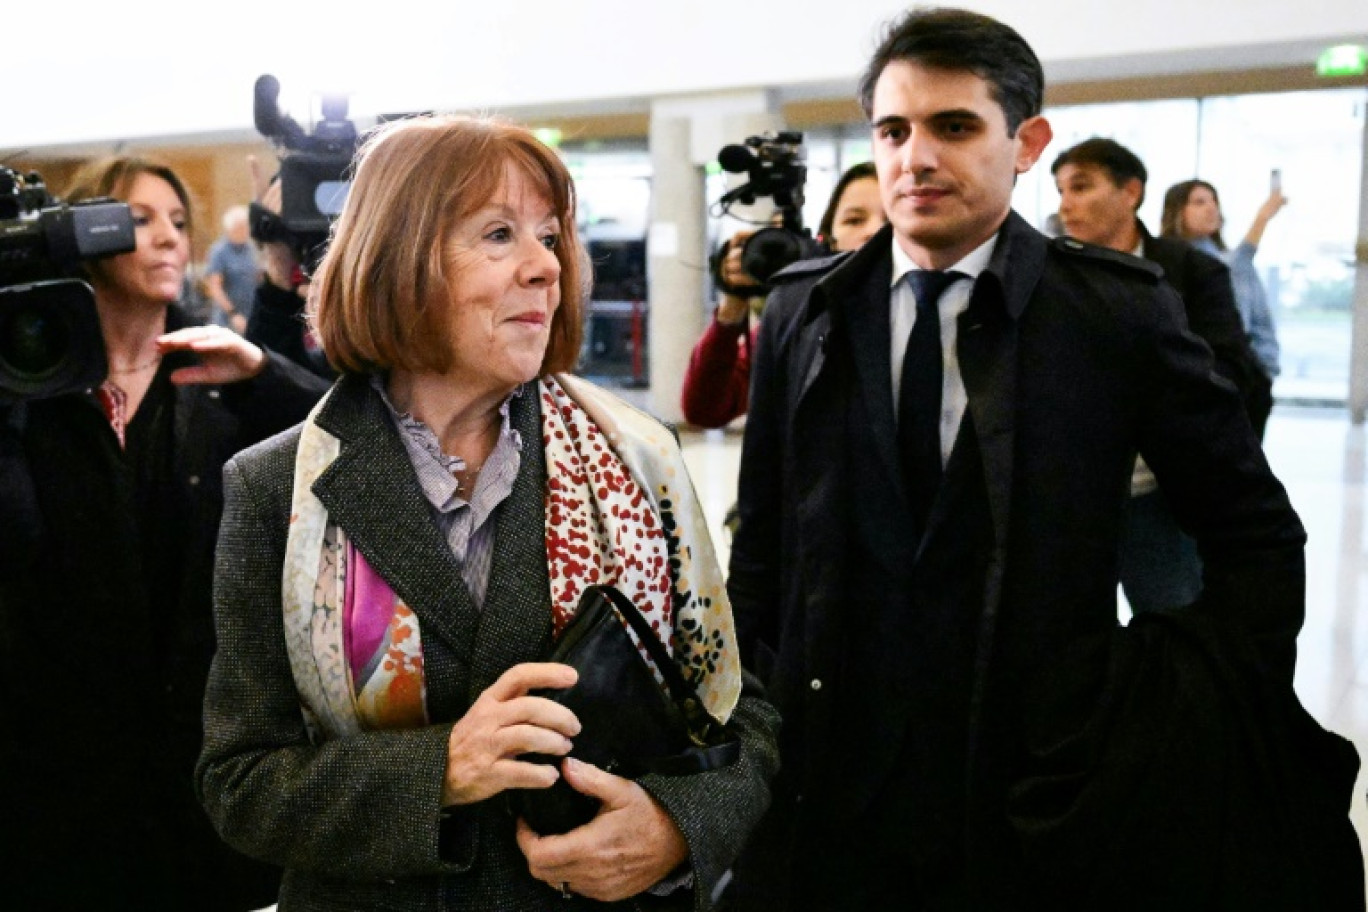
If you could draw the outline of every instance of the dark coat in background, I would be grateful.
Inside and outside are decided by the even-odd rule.
[[[368,732],[311,745],[301,711],[282,627],[281,582],[299,429],[244,452],[226,467],[227,505],[220,543],[215,611],[221,648],[211,674],[205,711],[206,744],[197,776],[205,804],[224,838],[247,853],[287,867],[280,910],[445,909],[455,910],[572,909],[595,905],[581,898],[569,902],[532,876],[514,840],[514,821],[503,795],[439,814],[450,727],[503,672],[517,663],[540,660],[550,645],[551,622],[544,520],[546,480],[537,394],[529,391],[511,401],[511,421],[526,442],[513,491],[500,507],[488,593],[482,608],[476,609],[384,405],[365,377],[342,377],[317,421],[341,442],[340,455],[312,487],[334,521],[421,621],[430,725],[409,730]],[[678,824],[689,846],[694,885],[657,904],[704,910],[717,883],[769,802],[768,782],[775,772],[777,713],[756,692],[751,678],[731,721],[742,742],[742,756],[734,766],[689,777],[644,776],[640,782]]]
[[[1183,303],[1190,329],[1212,348],[1218,372],[1236,385],[1258,437],[1262,439],[1262,422],[1266,422],[1271,405],[1271,380],[1259,363],[1251,345],[1237,306],[1228,267],[1182,240],[1152,236],[1142,224],[1138,224],[1143,240],[1143,257],[1161,267],[1165,279],[1178,293]]]
[[[833,267],[797,274],[773,293],[761,324],[740,474],[740,524],[732,550],[729,585],[746,663],[757,671],[782,714],[781,769],[771,810],[738,869],[738,896],[750,908],[846,908],[809,898],[859,889],[859,863],[835,870],[824,854],[857,832],[874,845],[914,839],[930,820],[877,805],[901,758],[922,754],[922,793],[951,796],[955,816],[944,830],[962,867],[960,909],[1363,908],[1363,866],[1347,812],[1357,762],[1351,745],[1311,721],[1291,691],[1296,638],[1304,613],[1304,531],[1250,430],[1234,387],[1216,374],[1210,349],[1187,329],[1181,303],[1151,264],[1064,238],[1049,242],[1012,213],[958,323],[958,356],[969,402],[946,476],[921,541],[911,541],[887,365],[891,228]],[[1176,618],[1142,618],[1123,630],[1117,624],[1118,541],[1136,453],[1144,454],[1202,552],[1207,574],[1201,601]],[[934,738],[908,719],[932,697],[959,712],[940,715]]]
[[[158,456],[169,460],[145,502],[129,502],[133,485],[115,455],[119,444],[93,395],[75,394],[26,404],[22,430],[7,429],[0,471],[5,500],[5,546],[0,554],[0,781],[0,905],[7,908],[247,910],[273,903],[280,872],[236,854],[218,838],[194,796],[192,773],[202,740],[201,712],[205,681],[215,646],[211,607],[213,560],[222,502],[221,469],[234,452],[300,421],[327,386],[277,355],[258,378],[234,385],[177,387],[162,401],[171,435]],[[167,373],[189,356],[169,356],[160,371]],[[136,520],[156,514],[157,523]]]

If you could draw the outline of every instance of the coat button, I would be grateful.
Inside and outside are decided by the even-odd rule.
[[[810,685],[811,690],[816,691],[820,691],[822,687],[822,680],[815,678],[811,680]]]
[[[200,481],[200,477],[197,475],[193,475],[188,477],[188,484],[192,486],[197,486]]]

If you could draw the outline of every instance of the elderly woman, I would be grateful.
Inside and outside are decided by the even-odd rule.
[[[650,901],[701,909],[765,806],[776,761],[774,710],[741,684],[725,588],[674,439],[658,423],[564,372],[578,357],[583,296],[571,179],[558,157],[523,129],[488,120],[433,116],[392,123],[373,133],[359,154],[353,187],[317,281],[316,330],[341,379],[302,427],[237,456],[225,470],[227,502],[220,545],[215,608],[220,647],[209,680],[199,784],[210,816],[231,845],[287,868],[280,909],[560,909],[652,893]],[[573,684],[573,668],[538,661],[575,611],[578,591],[598,581],[616,584],[653,620],[707,707],[741,739],[740,760],[724,769],[676,778],[648,775],[635,782],[569,759],[557,766],[527,762],[523,754],[565,755],[580,730],[573,713],[534,692]],[[603,802],[594,820],[561,836],[541,836],[509,812],[509,790],[547,788],[560,779]]]

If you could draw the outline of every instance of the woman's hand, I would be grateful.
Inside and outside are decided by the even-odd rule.
[[[157,340],[158,349],[164,354],[173,351],[191,351],[199,356],[201,364],[178,369],[172,373],[170,379],[177,384],[221,384],[241,381],[257,376],[265,366],[266,356],[261,349],[225,327],[209,325],[190,327],[162,335]]]
[[[563,887],[579,895],[601,901],[617,901],[639,894],[663,880],[689,856],[683,835],[664,809],[638,784],[568,757],[563,763],[565,779],[575,790],[600,799],[602,806],[592,822],[562,835],[539,836],[520,818],[517,831],[518,844],[527,859],[531,875],[558,889]]]
[[[574,684],[578,675],[571,666],[553,663],[522,663],[509,669],[481,695],[450,732],[443,798],[443,806],[475,803],[511,788],[548,788],[560,777],[554,765],[517,760],[521,754],[534,753],[563,756],[571,750],[571,738],[579,734],[581,726],[572,711],[550,700],[528,695],[531,690],[543,688],[567,688]]]

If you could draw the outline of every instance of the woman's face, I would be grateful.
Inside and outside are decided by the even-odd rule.
[[[1207,187],[1197,186],[1192,190],[1183,209],[1182,222],[1185,236],[1189,238],[1206,238],[1216,234],[1221,228],[1221,215],[1219,206],[1213,193]]]
[[[181,294],[184,275],[190,257],[187,212],[175,190],[166,180],[144,172],[134,177],[124,200],[130,207],[135,227],[136,248],[131,252],[111,258],[100,265],[95,284],[112,288],[125,298],[162,305],[176,301]]]
[[[877,181],[874,177],[856,179],[848,184],[842,193],[833,219],[830,244],[834,251],[848,251],[860,247],[886,223]]]
[[[509,390],[538,376],[548,344],[552,320],[560,302],[560,265],[554,251],[560,239],[560,223],[550,204],[519,169],[509,166],[501,188],[485,206],[457,223],[443,248],[450,275],[450,333],[454,356],[449,375],[466,384]]]

